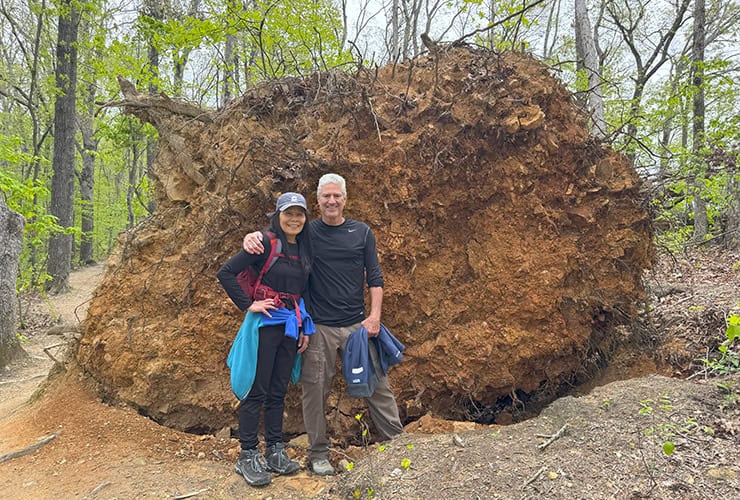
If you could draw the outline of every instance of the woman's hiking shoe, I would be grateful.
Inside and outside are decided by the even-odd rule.
[[[331,475],[335,475],[335,470],[331,464],[328,459],[318,459],[311,462],[312,470],[315,474],[323,476]]]
[[[236,464],[235,468],[237,473],[243,476],[249,486],[262,486],[270,484],[271,480],[271,474],[265,470],[264,461],[258,450],[254,449],[242,450]]]
[[[288,475],[297,472],[300,468],[299,463],[291,460],[284,448],[284,443],[281,442],[267,447],[265,455],[266,465],[266,470],[282,475]]]

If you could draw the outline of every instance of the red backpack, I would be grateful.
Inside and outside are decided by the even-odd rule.
[[[237,280],[245,293],[251,300],[260,300],[266,298],[261,296],[257,298],[257,292],[261,287],[263,277],[280,257],[286,257],[281,253],[282,247],[281,239],[271,232],[265,233],[270,240],[271,249],[267,259],[258,275],[254,268],[250,266],[237,275]],[[294,258],[292,255],[288,257]]]

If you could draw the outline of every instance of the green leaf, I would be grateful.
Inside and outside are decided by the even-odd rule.
[[[740,324],[733,324],[732,322],[733,318],[740,320],[737,316],[730,317],[730,324],[726,330],[725,335],[729,342],[733,342],[740,337]]]
[[[673,442],[671,441],[667,441],[663,443],[663,450],[666,455],[667,456],[671,456],[675,450],[675,446]]]

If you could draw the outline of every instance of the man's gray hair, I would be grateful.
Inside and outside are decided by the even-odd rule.
[[[318,182],[317,191],[317,198],[321,197],[322,188],[328,184],[336,184],[340,186],[342,194],[345,198],[347,197],[346,184],[345,179],[341,175],[334,173],[327,173],[320,178]]]

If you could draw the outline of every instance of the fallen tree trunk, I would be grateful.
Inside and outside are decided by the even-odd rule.
[[[368,222],[376,234],[385,277],[384,322],[408,347],[404,361],[390,373],[403,418],[410,420],[429,412],[450,419],[470,418],[469,405],[488,407],[502,397],[519,397],[554,388],[583,371],[586,364],[603,361],[614,341],[613,328],[635,316],[635,304],[642,300],[641,271],[650,265],[652,253],[649,219],[639,196],[639,177],[626,159],[588,136],[585,117],[544,65],[525,55],[454,48],[441,51],[436,58],[351,75],[335,72],[277,81],[258,87],[220,111],[208,112],[171,99],[147,97],[124,84],[123,109],[155,125],[161,134],[156,164],[158,213],[124,236],[90,307],[78,358],[110,399],[126,401],[165,425],[193,431],[220,429],[235,422],[225,358],[243,316],[231,305],[214,277],[221,264],[240,248],[242,235],[264,225],[276,193],[289,190],[304,192],[314,203],[316,182],[323,173],[334,171],[348,178],[348,216]],[[330,398],[330,426],[341,433],[353,433],[358,401],[340,400],[341,381]],[[287,401],[286,433],[302,430],[299,391],[292,390]]]

